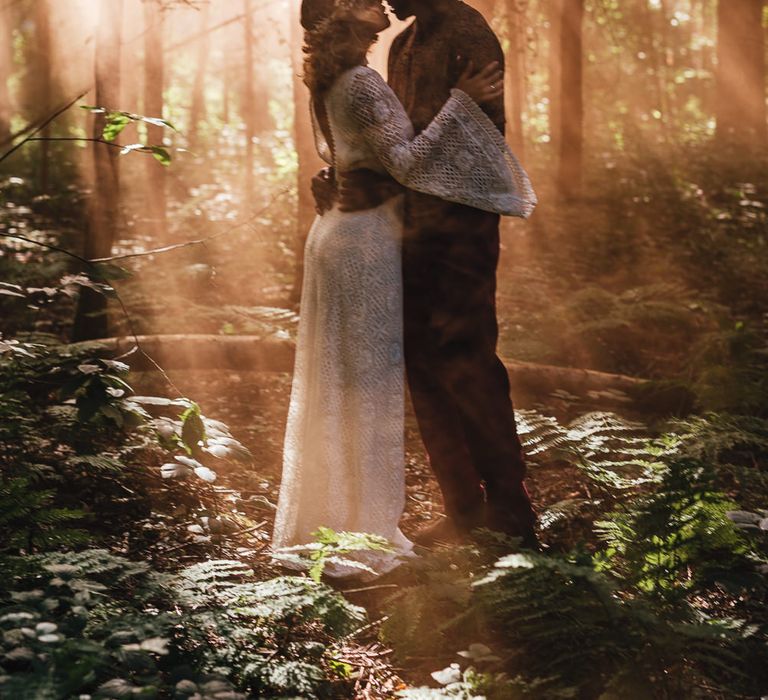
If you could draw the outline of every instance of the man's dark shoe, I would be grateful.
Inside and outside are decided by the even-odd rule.
[[[460,529],[452,518],[446,516],[442,516],[437,520],[421,528],[410,538],[414,543],[423,547],[430,548],[442,543],[447,544],[465,544],[468,540],[467,533]]]
[[[523,510],[526,516],[522,517],[515,513],[511,504],[496,505],[491,503],[487,503],[485,527],[490,530],[500,532],[512,537],[520,539],[520,548],[537,551],[541,551],[541,546],[539,542],[535,527],[535,518],[530,511]]]

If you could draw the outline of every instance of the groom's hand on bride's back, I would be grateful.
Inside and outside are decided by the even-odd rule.
[[[339,209],[343,212],[353,212],[376,208],[388,200],[404,191],[404,187],[388,175],[379,173],[368,169],[358,169],[341,174],[339,178],[338,193]]]
[[[333,167],[326,167],[321,170],[312,178],[311,185],[311,189],[315,203],[315,210],[318,215],[322,215],[333,207],[337,197],[337,191]]]

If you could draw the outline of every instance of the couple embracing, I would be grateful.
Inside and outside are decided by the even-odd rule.
[[[308,236],[294,374],[285,438],[282,478],[272,541],[273,550],[310,543],[317,527],[376,534],[390,541],[393,550],[357,552],[355,559],[381,575],[412,554],[414,545],[463,540],[474,528],[485,527],[522,538],[523,545],[536,546],[535,517],[524,482],[525,464],[516,429],[506,370],[496,354],[495,276],[499,250],[499,215],[528,217],[537,203],[527,175],[504,141],[503,55],[497,39],[480,14],[459,0],[388,0],[398,19],[416,18],[394,41],[389,58],[389,86],[366,62],[367,51],[390,22],[380,0],[303,0],[301,18],[306,34],[304,79],[309,89],[318,151],[335,172],[336,196],[315,220]],[[444,499],[446,517],[408,539],[397,526],[405,504],[404,451],[404,384],[406,376],[419,430]],[[326,574],[339,577],[360,573],[354,566],[327,565]]]

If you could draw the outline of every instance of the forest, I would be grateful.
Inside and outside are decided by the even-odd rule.
[[[298,554],[310,567],[307,574],[290,573],[269,556],[292,374],[306,236],[315,214],[309,181],[319,168],[302,71],[300,0],[0,0],[0,697],[7,700],[341,698],[436,700],[759,698],[768,695],[768,124],[766,81],[768,6],[763,0],[465,0],[485,15],[505,51],[506,140],[529,172],[540,202],[531,219],[504,218],[497,293],[499,353],[508,368],[543,551],[521,550],[514,538],[486,529],[473,544],[439,547],[372,582],[338,584],[322,573],[327,564],[379,543],[366,534],[317,530],[315,547]],[[443,508],[411,408],[406,409],[406,535],[435,518]],[[372,51],[370,64],[385,75],[388,47],[405,25],[394,19]]]

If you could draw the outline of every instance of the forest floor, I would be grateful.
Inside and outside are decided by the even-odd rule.
[[[220,469],[216,489],[226,493],[233,512],[241,514],[261,525],[250,534],[251,546],[236,536],[229,544],[230,549],[219,554],[239,558],[260,568],[266,565],[264,554],[271,534],[279,488],[282,463],[282,442],[289,400],[291,376],[286,373],[266,373],[207,370],[173,372],[172,378],[177,388],[200,404],[207,417],[225,422],[235,437],[252,452],[253,460],[250,464],[230,464],[227,469]],[[408,403],[406,411],[406,506],[400,525],[406,537],[414,534],[420,527],[441,517],[443,507],[439,488],[429,466],[412,409]],[[566,462],[546,463],[529,460],[528,488],[538,511],[543,514],[552,504],[568,502],[592,502],[589,480],[580,469]],[[367,608],[370,621],[376,623],[380,615],[380,606],[403,581],[390,575],[371,585],[323,578],[354,602]],[[427,655],[404,667],[395,668],[386,664],[378,666],[378,672],[385,677],[390,687],[400,681],[415,685],[430,683],[429,674],[451,659],[434,658]],[[557,529],[557,519],[543,519],[542,541],[555,549],[565,548],[585,539],[589,530],[588,521],[567,519],[566,529]],[[163,395],[163,379],[155,373],[136,373],[131,384],[138,394]],[[184,549],[188,553],[174,552],[174,566],[193,563],[202,557],[193,545]],[[375,654],[390,654],[378,645],[375,623],[361,643],[375,645]],[[579,522],[586,522],[584,533],[580,529]],[[178,536],[183,542],[185,535],[179,531]]]
[[[728,445],[748,443],[735,462],[760,474],[739,480],[717,452],[711,460],[720,472],[714,486],[745,508],[765,507],[765,486],[761,453],[749,440],[757,422],[742,430],[736,418],[765,415],[765,315],[760,303],[765,286],[762,248],[752,247],[751,228],[727,227],[718,213],[709,233],[739,264],[715,266],[708,241],[705,260],[690,266],[701,271],[701,288],[720,280],[719,295],[685,287],[685,277],[646,266],[656,253],[636,261],[637,236],[630,225],[614,247],[608,246],[623,230],[611,223],[600,228],[586,218],[578,236],[570,236],[570,222],[538,241],[544,252],[533,250],[534,226],[527,237],[509,229],[499,265],[500,354],[516,360],[566,368],[582,368],[669,383],[697,399],[688,409],[618,402],[622,418],[642,422],[642,436],[665,434],[665,418],[695,412],[715,431],[707,440]],[[168,458],[166,445],[137,458],[135,499],[94,498],[100,517],[92,532],[94,541],[133,561],[149,562],[152,570],[173,573],[201,562],[232,558],[254,569],[260,581],[285,573],[270,558],[269,546],[281,475],[283,438],[291,385],[290,372],[255,372],[226,369],[182,370],[167,366],[172,388],[160,372],[133,372],[126,378],[135,394],[154,397],[184,397],[198,405],[205,418],[222,421],[253,457],[243,462],[216,461],[216,482],[162,480],[160,463]],[[283,249],[264,237],[264,246],[247,230],[241,239],[233,237],[222,250],[193,247],[165,256],[135,258],[130,267],[135,279],[114,284],[132,319],[115,330],[115,334],[204,334],[290,338],[295,315],[288,302],[293,269]],[[448,652],[430,648],[421,637],[427,625],[438,628],[436,617],[426,614],[418,632],[419,656],[404,656],[406,647],[380,623],[393,608],[389,599],[398,590],[411,597],[416,574],[404,568],[371,583],[325,579],[350,601],[365,608],[371,624],[340,642],[328,641],[329,651],[359,670],[367,691],[351,698],[391,698],[395,689],[435,683],[430,674],[457,660],[456,651],[478,640],[465,628]],[[535,433],[529,433],[528,487],[540,517],[540,537],[554,560],[582,561],[584,553],[604,552],[594,526],[623,505],[658,488],[646,482],[634,488],[602,482],[585,468],[582,451],[569,460],[556,450],[536,454]],[[9,279],[32,290],[33,306],[10,294],[4,335],[23,342],[48,333],[47,341],[66,339],[73,310],[71,297],[46,286],[72,270],[66,259],[28,245],[4,260]],[[413,411],[406,405],[406,505],[400,526],[407,537],[442,515],[442,500],[422,445]],[[533,395],[512,391],[522,424],[535,413],[540,418],[553,417],[559,431],[573,431],[574,420],[594,411],[617,410],[595,395],[573,397],[568,391],[547,389]],[[31,208],[8,202],[0,223],[73,249],[77,230]],[[668,239],[687,240],[676,229],[655,221],[648,225],[671,260],[686,259]],[[624,587],[615,602],[625,615],[624,599],[641,598],[633,579],[621,580],[621,559],[610,575]],[[200,521],[214,514],[235,523],[231,531],[200,536]],[[728,600],[710,606],[710,597],[691,595],[691,607],[731,617]],[[509,647],[516,655],[529,641],[512,635],[518,626],[507,624]],[[582,640],[579,620],[574,616],[568,643],[595,650]],[[711,552],[705,540],[696,563],[706,574]],[[592,433],[583,430],[577,446],[593,449]],[[589,666],[607,663],[606,679],[615,671],[607,654]],[[62,493],[77,506],[80,498],[63,482]],[[552,618],[560,629],[563,608],[553,605]],[[427,591],[426,597],[447,586],[441,578]],[[634,468],[634,461],[616,448],[617,459]],[[677,649],[685,649],[686,637],[671,636]],[[605,635],[606,644],[628,643]],[[684,586],[689,586],[691,565],[686,567]],[[126,488],[135,471],[125,469]],[[691,214],[691,231],[702,222]],[[732,206],[737,213],[744,209],[740,199]],[[701,437],[702,455],[711,445]],[[117,430],[107,442],[123,439]],[[180,243],[197,234],[186,231]],[[583,666],[573,672],[578,684]],[[733,298],[733,311],[722,303]]]
[[[226,474],[228,485],[266,498],[276,504],[282,464],[282,443],[290,391],[290,375],[283,373],[245,373],[210,370],[203,371],[175,372],[173,376],[174,383],[187,395],[201,405],[208,417],[223,421],[254,456],[252,466],[240,467]],[[404,534],[411,535],[425,524],[441,517],[443,507],[439,488],[429,466],[412,409],[408,403],[406,415],[406,507],[401,523]],[[589,498],[588,485],[582,473],[574,467],[563,464],[550,465],[531,463],[528,478],[529,489],[534,501],[542,510],[553,503],[569,498]],[[157,394],[161,389],[157,380],[145,375],[133,383],[137,393]]]

